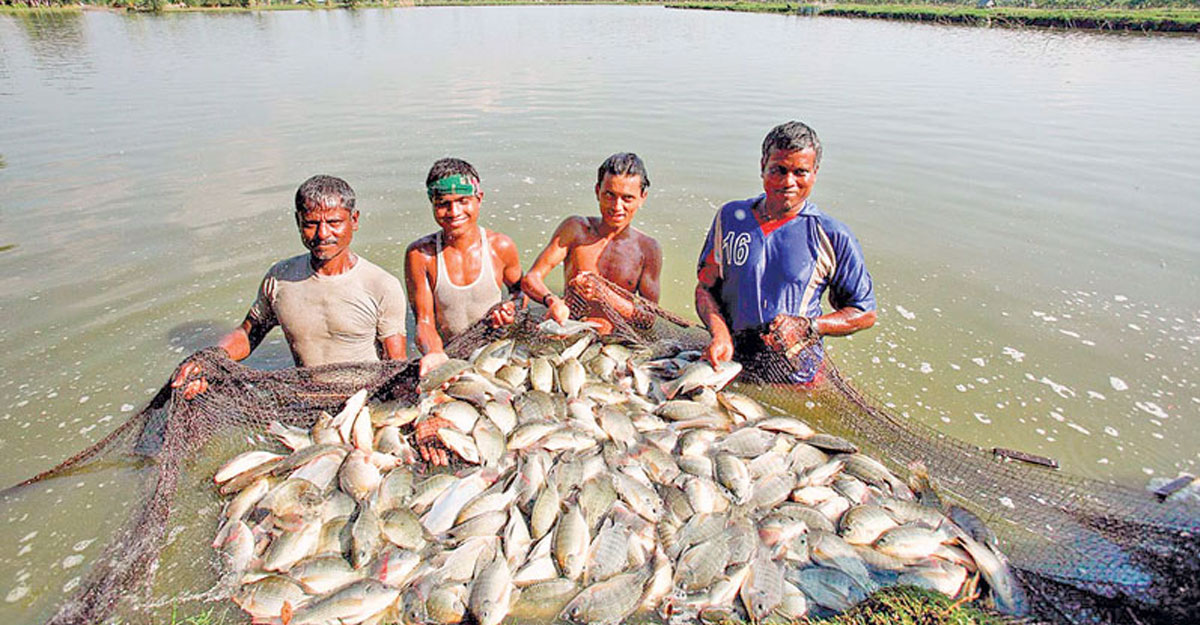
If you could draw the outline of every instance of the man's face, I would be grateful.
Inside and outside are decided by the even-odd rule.
[[[447,233],[459,232],[476,227],[482,198],[482,192],[472,195],[435,195],[431,202],[436,223]]]
[[[807,148],[802,150],[772,150],[762,165],[763,188],[767,196],[767,201],[773,205],[794,208],[802,204],[809,195],[814,185],[818,168],[815,149]]]
[[[308,204],[304,211],[295,214],[303,243],[315,259],[323,262],[331,260],[345,253],[351,243],[354,233],[358,228],[358,210],[350,210],[340,206],[321,206]]]
[[[607,226],[617,229],[621,229],[628,226],[632,221],[636,213],[646,199],[647,193],[643,190],[641,177],[637,175],[619,175],[605,174],[603,180],[597,184],[595,189],[602,219]]]

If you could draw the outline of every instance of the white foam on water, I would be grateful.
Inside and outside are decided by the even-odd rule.
[[[1000,503],[1006,507],[1011,509],[1015,509],[1015,505],[1010,497],[1001,497],[999,500]]]
[[[1147,467],[1143,467],[1142,470],[1146,475],[1152,475],[1155,473],[1154,469]]]
[[[1090,435],[1090,431],[1083,427],[1073,422],[1068,422],[1067,426],[1085,435]]]
[[[1106,465],[1110,463],[1109,459],[1106,457],[1104,457],[1097,460],[1097,463]]]
[[[1105,426],[1104,431],[1107,434],[1113,437],[1119,437],[1119,431],[1115,427],[1109,426]]]
[[[1059,413],[1055,411],[1050,411],[1049,414],[1054,420],[1061,422],[1065,422],[1065,417]]]
[[[967,390],[966,386],[962,384],[958,384],[954,387],[960,392],[966,392]]]
[[[1015,362],[1023,362],[1026,354],[1014,348],[1006,346],[1002,349],[1003,354],[1007,355]]]
[[[1159,406],[1153,402],[1142,402],[1135,402],[1136,407],[1153,416],[1163,419],[1169,418],[1169,415]]]
[[[920,365],[919,370],[921,373],[928,374],[932,372],[933,370],[932,366],[927,362],[922,362]]]
[[[1132,323],[1128,323],[1127,327],[1135,331],[1142,331],[1142,328],[1136,324]]]
[[[1123,295],[1114,295],[1114,300],[1118,302],[1123,302],[1128,301],[1128,297]]]
[[[895,305],[894,308],[903,318],[907,320],[911,320],[916,318],[915,314],[909,311],[904,307],[900,305]]]
[[[1073,338],[1080,338],[1080,334],[1076,332],[1060,328],[1058,331],[1062,334],[1069,336]]]
[[[18,542],[23,543],[33,539],[38,535],[38,531],[33,531],[21,538]]]
[[[1102,400],[1106,400],[1106,397],[1100,393],[1095,391],[1089,390],[1087,393],[1089,398],[1094,399]]]
[[[25,597],[29,592],[29,587],[23,584],[15,587],[7,594],[5,600],[9,603],[13,603],[18,601]]]
[[[62,588],[62,593],[69,593],[76,589],[80,585],[81,581],[81,576],[76,576],[66,582]]]
[[[1128,385],[1121,379],[1115,376],[1110,376],[1109,380],[1110,384],[1114,390],[1119,391],[1124,391],[1129,389]]]
[[[121,405],[120,412],[132,412],[135,408],[135,406],[131,404],[126,403]]]
[[[1038,381],[1050,387],[1055,393],[1064,398],[1072,398],[1076,396],[1076,392],[1072,389],[1065,385],[1054,382],[1047,377],[1044,376]]]
[[[980,357],[975,357],[977,358],[972,358],[972,362],[981,367],[987,366],[986,365],[986,360]]]
[[[75,554],[70,556],[65,557],[62,562],[62,569],[68,569],[77,566],[83,562],[84,558],[82,555]]]
[[[974,416],[980,423],[987,424],[991,424],[992,420],[982,413],[975,412]]]

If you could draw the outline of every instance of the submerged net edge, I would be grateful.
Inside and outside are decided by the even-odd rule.
[[[1032,589],[1035,617],[1062,623],[1120,623],[1137,613],[1139,622],[1169,622],[1197,602],[1197,506],[1154,503],[1142,492],[1102,482],[995,461],[985,450],[889,413],[855,387],[828,361],[830,385],[847,404],[849,431],[886,451],[892,464],[904,465],[909,459],[932,459],[930,473],[946,480],[952,496],[998,526],[1002,543],[1008,545],[1019,577]],[[268,418],[303,427],[310,426],[318,411],[337,409],[350,394],[365,387],[374,400],[414,400],[417,377],[415,360],[264,371],[248,369],[209,349],[191,356],[202,361],[210,381],[210,392],[189,403],[165,386],[149,405],[97,444],[22,485],[61,475],[114,453],[147,454],[154,462],[140,511],[120,529],[73,597],[62,603],[50,624],[98,623],[112,613],[119,597],[146,583],[159,552],[183,462],[211,437],[234,427],[265,427]],[[694,328],[681,328],[658,317],[649,328],[617,322],[613,335],[651,347],[655,351],[703,348],[708,335]],[[536,336],[541,308],[519,310],[515,325],[497,329],[482,321],[446,346],[448,355],[465,358],[476,348],[499,338],[527,339]],[[1032,548],[1020,548],[1021,532],[1048,520],[1070,528]],[[995,492],[1035,492],[1034,504],[1015,514],[995,508]],[[1118,574],[1122,566],[1149,572],[1151,583],[1132,582]],[[1086,551],[1092,543],[1118,545],[1115,559]],[[1078,575],[1079,558],[1100,563],[1099,574]],[[1063,605],[1078,605],[1078,611],[1063,615]],[[778,380],[786,380],[790,372],[780,372]]]

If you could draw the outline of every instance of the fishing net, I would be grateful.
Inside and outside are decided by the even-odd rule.
[[[922,462],[939,484],[942,498],[975,512],[993,531],[1029,595],[1032,619],[1060,623],[1187,623],[1200,598],[1200,507],[1187,502],[1157,502],[1149,493],[1016,462],[1002,462],[992,453],[891,413],[855,388],[826,357],[823,373],[810,388],[791,386],[796,364],[815,357],[819,347],[811,345],[787,355],[767,355],[749,362],[737,390],[860,445],[901,475],[912,462]],[[200,510],[179,511],[180,489],[211,488],[211,467],[198,467],[197,458],[208,445],[263,436],[270,421],[310,428],[321,411],[336,412],[349,396],[365,387],[372,402],[408,404],[416,400],[417,361],[349,364],[259,372],[230,361],[220,350],[212,347],[189,356],[203,368],[209,390],[189,401],[165,384],[148,405],[100,442],[53,468],[5,491],[8,500],[37,483],[73,473],[96,461],[121,456],[139,459],[138,505],[110,541],[72,596],[63,601],[48,622],[55,624],[99,624],[114,612],[122,599],[143,590],[152,582],[160,555],[180,526],[197,525],[197,536],[211,536],[215,515]],[[587,276],[601,300],[586,302],[570,287],[566,297],[575,317],[603,315],[613,326],[606,339],[650,347],[656,356],[704,348],[708,333],[656,305],[597,276]],[[445,346],[449,356],[464,358],[477,348],[502,337],[528,343],[554,340],[537,330],[546,310],[529,306],[518,311],[516,323],[496,329],[483,321]],[[224,599],[229,589],[219,586],[210,589],[176,588],[167,592],[204,601]],[[177,547],[207,554],[200,562],[215,557],[204,543]]]

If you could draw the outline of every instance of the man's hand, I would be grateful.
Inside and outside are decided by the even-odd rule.
[[[441,351],[435,351],[424,355],[420,360],[419,365],[419,376],[423,378],[429,373],[448,361],[447,355]]]
[[[493,328],[510,325],[515,322],[516,308],[515,302],[510,300],[503,303],[497,308],[490,313],[489,319]]]
[[[608,301],[612,297],[613,292],[590,272],[581,272],[574,277],[569,283],[570,290],[586,301],[603,303]]]
[[[770,348],[786,354],[797,346],[803,348],[816,342],[819,337],[811,318],[780,314],[770,323],[768,332],[762,335],[764,344]]]
[[[192,360],[188,360],[181,364],[176,371],[170,383],[171,388],[183,388],[183,396],[185,400],[190,400],[207,390],[208,386],[207,380],[203,375],[203,370],[200,364]]]
[[[416,424],[414,428],[417,450],[422,458],[434,466],[448,466],[450,458],[450,451],[444,445],[437,435],[438,430],[444,427],[452,427],[451,422],[441,417],[431,417]]]
[[[733,347],[731,337],[726,333],[719,332],[714,334],[712,339],[703,352],[703,357],[715,368],[724,362],[731,361],[733,354]]]
[[[570,317],[570,310],[565,300],[557,296],[553,296],[553,300],[550,305],[549,310],[549,316],[560,324],[565,323]]]

